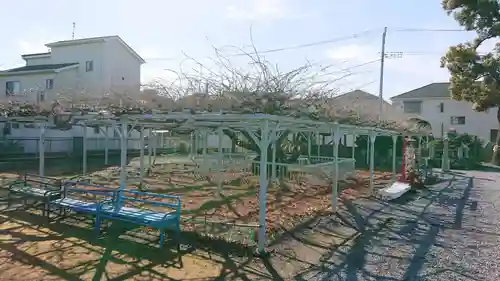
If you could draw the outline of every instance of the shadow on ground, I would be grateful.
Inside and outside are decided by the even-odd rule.
[[[183,256],[193,255],[202,260],[210,260],[217,264],[217,274],[211,278],[196,280],[347,280],[351,281],[370,280],[436,280],[437,275],[461,276],[467,280],[482,280],[479,275],[462,268],[435,268],[428,266],[442,253],[453,247],[453,242],[446,239],[445,230],[462,230],[465,210],[476,211],[479,203],[471,199],[473,179],[460,174],[449,175],[446,180],[426,190],[410,194],[391,204],[370,198],[353,201],[344,200],[344,207],[337,214],[322,214],[285,233],[271,245],[272,255],[266,259],[254,258],[249,248],[221,240],[214,240],[191,233],[183,233],[182,248],[170,246],[163,250],[157,249],[155,235],[146,235],[138,231],[128,231],[118,226],[107,230],[102,238],[96,239],[91,230],[91,220],[68,219],[36,227],[44,219],[38,215],[22,211],[4,212],[5,220],[18,220],[26,223],[25,227],[49,230],[44,237],[22,234],[14,229],[2,230],[1,234],[9,234],[14,241],[0,244],[2,250],[10,252],[18,261],[29,264],[36,264],[64,280],[98,280],[105,275],[108,280],[133,280],[134,276],[148,274],[160,280],[182,280],[158,271],[159,266],[188,270],[183,263]],[[63,269],[47,263],[35,255],[19,250],[15,245],[21,241],[39,241],[43,239],[52,240],[54,244],[62,240],[73,244],[71,237],[77,237],[79,241],[90,241],[78,244],[98,252],[100,258]],[[130,270],[114,277],[107,272],[109,262],[130,265]],[[53,245],[53,251],[64,252],[61,246]],[[89,271],[94,279],[81,279]],[[175,241],[168,241],[172,246]]]
[[[439,253],[448,251],[455,246],[447,242],[443,235],[443,231],[462,228],[464,209],[469,206],[472,211],[476,203],[471,203],[469,199],[473,182],[472,178],[456,175],[428,190],[406,195],[393,205],[378,201],[369,201],[344,202],[346,208],[342,215],[341,219],[359,231],[349,243],[341,244],[324,252],[320,263],[311,266],[293,277],[294,280],[347,280],[351,281],[364,280],[433,280],[436,274],[460,275],[465,280],[483,280],[476,274],[463,269],[438,269],[428,266]]]

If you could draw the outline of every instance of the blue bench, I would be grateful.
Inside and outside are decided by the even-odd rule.
[[[48,212],[50,201],[54,199],[60,198],[62,193],[62,182],[60,179],[30,174],[26,173],[22,178],[11,183],[8,187],[8,191],[9,205],[11,201],[10,199],[14,195],[22,195],[25,206],[27,204],[27,200],[30,199],[37,201],[42,201],[44,206],[43,211],[43,216]]]
[[[47,217],[50,222],[50,213],[53,207],[59,210],[59,215],[65,215],[67,210],[69,210],[78,213],[96,215],[100,205],[106,202],[114,202],[116,198],[116,193],[117,189],[98,185],[94,185],[80,182],[71,182],[71,181],[64,184],[62,196],[60,198],[50,201],[50,207]]]
[[[159,229],[160,233],[160,238],[159,245],[161,249],[165,242],[165,231],[169,229],[175,231],[177,242],[179,242],[180,234],[180,216],[181,202],[180,197],[153,193],[130,190],[117,190],[116,201],[106,201],[99,205],[99,209],[96,218],[96,223],[95,228],[96,232],[100,230],[100,224],[102,219],[106,219],[114,221],[119,221],[137,225]],[[159,207],[166,208],[166,211],[159,211],[151,209],[151,207]],[[156,201],[154,200],[169,200],[173,201],[172,203]]]

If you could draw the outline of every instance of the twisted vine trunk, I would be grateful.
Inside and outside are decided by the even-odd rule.
[[[498,147],[496,148],[500,148],[500,105],[497,110],[497,120],[499,124],[499,125],[496,137],[495,144]],[[496,165],[500,165],[500,149],[497,149],[497,151],[494,151],[492,156],[491,163],[491,164]]]

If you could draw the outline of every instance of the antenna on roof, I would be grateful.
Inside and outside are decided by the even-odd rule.
[[[76,39],[75,38],[75,32],[76,24],[74,21],[72,24],[72,40]]]

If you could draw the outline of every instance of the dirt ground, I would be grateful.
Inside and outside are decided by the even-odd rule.
[[[249,233],[257,227],[246,227],[236,230],[242,237],[228,239],[227,234],[233,231],[223,227],[199,229],[196,223],[184,223],[183,228],[183,245],[179,251],[170,245],[162,250],[157,249],[155,233],[149,234],[142,230],[112,229],[98,240],[91,232],[91,222],[71,219],[66,219],[48,224],[38,212],[18,210],[0,212],[0,280],[85,280],[273,280],[273,272],[265,262],[252,258],[251,249],[243,247],[240,243],[232,243],[227,241],[235,240],[244,244],[251,244]],[[201,220],[220,220],[239,223],[256,224],[258,220],[258,187],[251,178],[237,182],[226,182],[219,199],[213,179],[197,178],[183,175],[163,174],[153,171],[153,175],[146,180],[150,191],[182,196],[183,217]],[[331,186],[310,186],[290,183],[285,189],[271,186],[268,192],[268,233],[273,239],[312,218],[326,212],[331,203]],[[349,179],[341,184],[342,198],[351,199],[368,194],[368,172],[358,171],[356,179]],[[317,244],[327,247],[347,239],[354,234],[347,230],[343,235],[320,235],[315,237]],[[382,187],[390,181],[390,173],[376,173],[375,184]],[[117,187],[116,179],[94,176],[91,181]],[[303,261],[309,259],[311,248],[299,244],[289,246],[302,249]],[[207,240],[207,233],[217,235],[217,231],[224,240]],[[15,178],[12,174],[2,174],[3,178]],[[287,266],[287,262],[281,262],[279,266]]]

